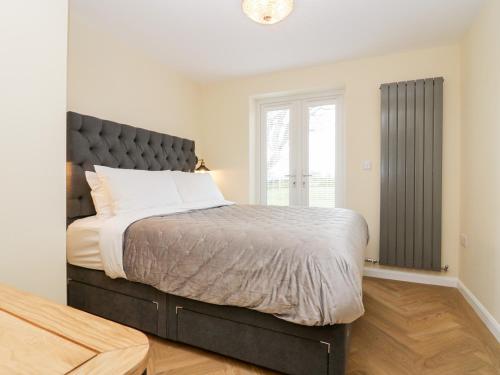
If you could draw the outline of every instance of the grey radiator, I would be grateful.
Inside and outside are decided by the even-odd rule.
[[[381,85],[381,196],[380,219],[380,264],[434,270],[441,270],[441,222],[442,154],[443,92],[443,78],[421,80],[386,84]]]

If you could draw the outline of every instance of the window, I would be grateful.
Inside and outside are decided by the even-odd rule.
[[[343,205],[343,167],[342,162],[343,158],[342,108],[342,97],[337,94],[319,96],[309,96],[282,98],[257,102],[258,122],[257,126],[256,167],[256,201],[262,204],[284,206],[293,205],[317,207],[338,207]]]

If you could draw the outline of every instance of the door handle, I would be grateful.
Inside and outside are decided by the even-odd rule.
[[[305,187],[306,187],[306,178],[312,177],[314,175],[310,174],[302,174],[302,186]]]
[[[292,183],[293,186],[296,186],[296,175],[294,174],[290,174],[283,176],[285,177],[294,178],[293,182]]]

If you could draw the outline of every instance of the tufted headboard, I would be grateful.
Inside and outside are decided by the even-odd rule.
[[[100,165],[117,168],[149,170],[170,170],[193,171],[197,162],[194,141],[100,119],[68,111],[67,116],[67,215],[68,223],[79,217],[94,215],[95,211],[90,194],[90,190],[85,177],[85,171],[94,171],[94,165]]]

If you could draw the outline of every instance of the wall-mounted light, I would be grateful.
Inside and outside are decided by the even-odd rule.
[[[210,171],[211,170],[207,168],[205,164],[204,159],[200,159],[200,163],[198,167],[195,170],[196,173],[206,173]]]

